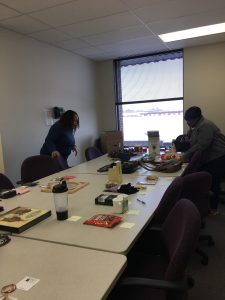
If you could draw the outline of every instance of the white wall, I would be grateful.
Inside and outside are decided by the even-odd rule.
[[[101,114],[100,123],[100,127],[102,131],[115,130],[116,130],[116,120],[115,105],[114,86],[113,63],[112,61],[105,61],[103,62],[99,62],[98,65],[98,78],[99,100],[99,106]]]
[[[5,172],[13,182],[20,179],[20,167],[22,162],[27,156],[39,154],[39,152],[49,128],[45,123],[43,109],[49,107],[60,106],[77,111],[80,117],[80,128],[77,132],[76,137],[79,153],[76,159],[72,154],[68,162],[72,165],[79,164],[84,158],[84,151],[85,147],[93,143],[93,141],[99,134],[98,113],[97,102],[96,63],[60,49],[55,48],[29,38],[4,30],[0,30],[0,102],[1,106],[0,113],[0,131],[2,139],[5,169]]]
[[[223,133],[225,133],[225,120],[224,116],[225,112],[225,43],[220,43],[216,44],[184,49],[184,110],[193,105],[201,107],[204,116],[216,123]]]

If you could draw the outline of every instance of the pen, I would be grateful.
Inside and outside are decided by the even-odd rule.
[[[146,202],[137,198],[136,200],[142,203],[142,204],[146,204]]]

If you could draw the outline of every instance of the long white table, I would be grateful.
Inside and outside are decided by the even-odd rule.
[[[69,194],[69,217],[74,216],[82,217],[75,222],[73,221],[57,221],[56,218],[52,193],[45,193],[40,191],[40,187],[33,187],[29,193],[5,200],[3,204],[6,210],[10,210],[18,206],[23,206],[44,209],[50,209],[52,212],[52,216],[21,233],[19,236],[34,239],[93,249],[123,254],[127,254],[134,243],[143,230],[149,223],[166,189],[171,181],[169,178],[161,178],[155,186],[149,188],[146,195],[136,195],[138,194],[129,195],[129,209],[128,213],[133,212],[133,214],[123,214],[124,222],[111,229],[85,225],[82,223],[87,219],[98,213],[113,213],[113,208],[109,206],[95,205],[94,198],[103,192],[107,178],[106,174],[101,176],[92,174],[77,174],[76,181],[88,181],[89,185],[73,194]],[[124,179],[124,183],[130,182],[134,185],[138,180],[138,178],[142,179],[142,177],[133,177],[133,175],[126,175]],[[41,184],[45,184],[56,175],[53,175],[40,181]],[[137,198],[144,200],[146,204],[140,203]],[[124,228],[125,225],[132,226],[132,228]]]
[[[99,157],[90,161],[85,162],[71,168],[63,172],[62,173],[62,174],[66,172],[68,174],[74,175],[79,174],[91,174],[106,175],[107,173],[108,172],[103,172],[103,173],[96,171],[100,168],[106,165],[113,163],[113,159],[112,159],[105,154],[105,155]],[[149,171],[141,167],[140,167],[131,175],[136,176],[142,175],[145,176],[151,175],[155,175],[159,177],[175,177],[180,176],[184,168],[176,172],[172,173],[166,173],[153,171]]]
[[[11,295],[19,300],[38,300],[42,299],[67,300],[77,299],[88,300],[96,300],[105,299],[119,277],[126,265],[126,257],[121,255],[74,247],[49,243],[16,237],[11,237],[11,242],[0,248],[1,255],[1,263],[0,272],[1,284],[0,289],[4,286],[12,283],[16,284],[26,276],[33,277],[41,280],[37,284],[28,291],[24,291],[18,289]]]

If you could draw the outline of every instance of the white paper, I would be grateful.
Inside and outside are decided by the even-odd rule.
[[[36,284],[41,280],[39,279],[31,277],[27,276],[24,278],[16,284],[17,288],[21,290],[27,291],[29,290]]]

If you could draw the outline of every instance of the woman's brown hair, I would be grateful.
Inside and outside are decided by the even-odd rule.
[[[77,128],[79,128],[79,118],[78,114],[74,111],[70,110],[68,110],[61,116],[60,121],[66,129],[73,131],[76,131]],[[77,121],[75,127],[74,126],[74,119],[75,117]]]

